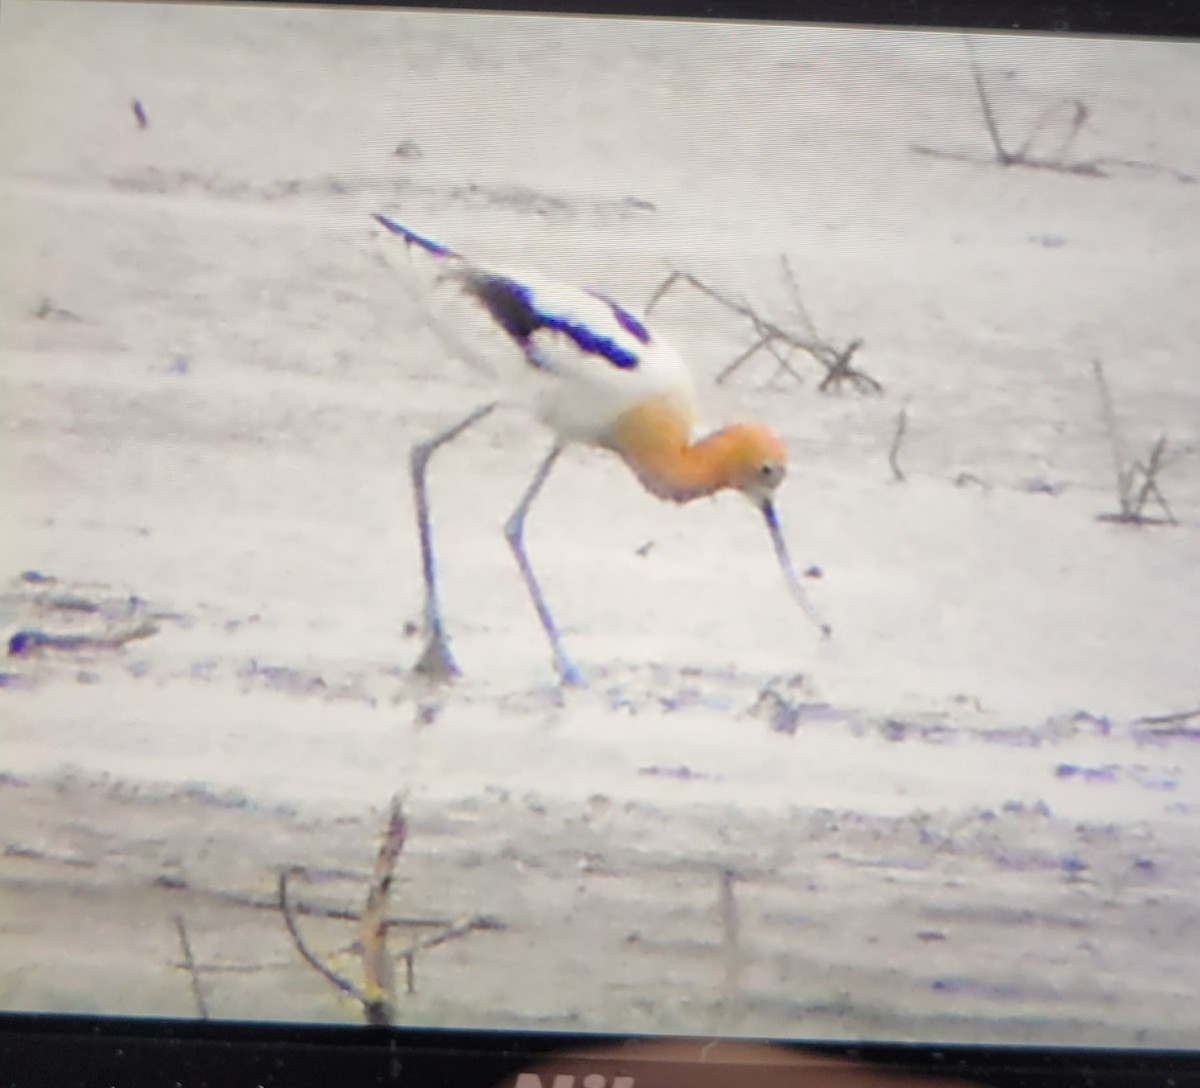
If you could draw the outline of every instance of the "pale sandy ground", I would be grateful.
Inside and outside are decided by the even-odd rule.
[[[152,637],[7,659],[0,691],[0,1005],[13,1008],[194,1015],[175,919],[184,920],[214,1017],[357,1018],[294,953],[272,904],[277,870],[293,863],[327,875],[299,892],[311,907],[357,908],[387,798],[403,790],[412,825],[395,909],[407,918],[489,917],[496,926],[418,956],[405,1022],[818,1036],[1188,1045],[1200,1029],[1200,720],[1176,716],[1200,708],[1200,456],[1182,456],[1161,479],[1179,525],[1139,529],[1096,520],[1117,505],[1090,361],[1105,363],[1132,459],[1165,431],[1180,451],[1200,444],[1200,183],[1200,67],[1195,46],[988,38],[975,46],[1013,145],[1047,104],[1076,95],[1092,113],[1070,156],[1138,160],[1102,178],[991,166],[961,38],[458,17],[7,2],[0,14],[0,412],[3,428],[2,630],[117,637],[148,620]],[[837,634],[824,646],[785,594],[758,519],[736,496],[674,509],[645,496],[616,461],[599,453],[570,454],[530,522],[530,546],[590,688],[562,693],[499,530],[547,441],[518,411],[491,420],[436,462],[434,489],[449,619],[466,678],[445,690],[412,679],[421,596],[406,467],[409,446],[489,395],[488,380],[447,355],[369,213],[378,209],[491,260],[534,264],[640,305],[673,265],[794,323],[779,258],[789,256],[814,319],[837,341],[865,338],[860,364],[886,385],[884,396],[823,395],[757,359],[721,388],[712,379],[747,343],[748,330],[695,295],[672,295],[655,317],[695,364],[713,416],[765,417],[789,440],[795,467],[780,500],[793,548]],[[307,916],[310,940],[352,974],[347,924]],[[886,453],[902,405],[910,417],[896,483]],[[918,155],[913,143],[979,156],[976,164]]]

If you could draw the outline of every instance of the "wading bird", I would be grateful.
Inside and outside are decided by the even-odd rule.
[[[556,437],[507,523],[504,531],[551,647],[556,670],[564,684],[580,685],[584,678],[565,652],[560,634],[524,548],[524,520],[565,446],[575,441],[619,454],[650,494],[681,504],[726,489],[740,490],[763,514],[787,585],[803,610],[828,638],[830,628],[812,606],[794,573],[772,498],[786,473],[786,450],[780,439],[761,423],[736,423],[697,440],[694,435],[697,399],[691,374],[675,350],[655,335],[637,317],[603,295],[532,274],[518,273],[474,262],[384,216],[374,216],[381,225],[437,262],[443,275],[477,303],[517,348],[536,377],[535,412]],[[431,455],[495,409],[494,401],[480,406],[454,425],[412,449],[411,468],[422,556],[428,643],[416,667],[419,672],[446,679],[459,673],[448,643],[437,589],[426,476]]]

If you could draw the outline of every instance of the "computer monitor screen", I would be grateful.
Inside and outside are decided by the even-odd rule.
[[[0,1003],[7,1010],[587,1032],[1165,1047],[1193,1045],[1200,1027],[1200,685],[1200,306],[1200,45],[1188,41],[500,13],[6,0],[0,22],[0,447],[3,451]]]

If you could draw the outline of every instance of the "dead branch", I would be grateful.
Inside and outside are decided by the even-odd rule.
[[[287,895],[287,882],[290,874],[301,870],[285,870],[280,874],[279,889],[280,907],[293,942],[303,958],[335,987],[353,997],[362,1005],[367,1023],[374,1025],[389,1025],[394,1018],[394,963],[388,955],[386,942],[387,922],[386,913],[396,862],[406,840],[406,822],[399,798],[393,798],[389,812],[389,820],[371,877],[365,909],[359,919],[360,938],[358,943],[364,970],[365,990],[361,990],[350,981],[332,970],[306,945],[298,929]]]
[[[690,287],[712,302],[750,325],[753,338],[749,345],[721,370],[715,381],[720,385],[761,351],[770,354],[776,363],[776,375],[784,371],[798,381],[803,380],[791,362],[795,352],[805,353],[825,369],[825,373],[818,389],[822,392],[832,392],[847,382],[861,393],[882,393],[882,385],[866,373],[851,366],[851,360],[864,341],[857,339],[842,347],[829,342],[817,333],[803,304],[790,264],[785,255],[782,259],[784,280],[792,297],[798,320],[807,330],[806,334],[796,333],[763,316],[749,304],[731,297],[689,272],[673,269],[652,293],[646,307],[647,316],[670,291],[681,285]]]
[[[1112,177],[1111,168],[1115,167],[1167,174],[1182,183],[1194,183],[1196,178],[1188,173],[1157,164],[1109,156],[1080,160],[1069,160],[1066,156],[1091,115],[1086,103],[1076,98],[1063,98],[1049,104],[1042,112],[1016,151],[1009,151],[1003,142],[993,105],[970,39],[964,36],[964,43],[980,109],[993,151],[990,161],[969,153],[950,151],[917,144],[909,145],[915,153],[943,159],[972,163],[993,162],[1003,167],[1015,166],[1099,178]],[[1035,156],[1033,149],[1037,138],[1061,112],[1064,106],[1070,110],[1065,133],[1051,156]]]
[[[50,297],[44,297],[32,315],[39,320],[49,320],[73,322],[82,322],[83,318],[70,310],[60,307]]]
[[[1005,149],[999,133],[989,96],[976,60],[973,46],[969,38],[964,37],[963,41],[967,51],[970,66],[987,131],[992,142],[997,160],[1001,165],[1010,165],[1015,158]]]
[[[193,897],[201,897],[223,904],[257,910],[279,911],[279,896],[265,897],[193,886],[177,876],[160,875],[153,883],[156,888],[174,891],[189,891]],[[295,900],[290,904],[294,917],[314,917],[358,923],[362,915],[351,908],[327,906]],[[433,918],[397,915],[391,915],[386,920],[387,927],[420,928],[443,928],[454,923],[444,918]],[[363,879],[363,874],[344,871],[318,871],[296,868],[296,873],[303,873],[307,883],[319,882],[323,879]],[[480,928],[500,928],[501,922],[483,915]]]
[[[209,974],[255,974],[268,971],[286,970],[294,966],[294,960],[288,958],[271,961],[249,962],[195,962],[194,969],[198,975]],[[182,961],[174,964],[177,968],[185,969],[188,965]]]
[[[202,1020],[207,1020],[210,1016],[201,986],[198,967],[194,958],[187,932],[184,919],[182,913],[176,913],[174,920],[179,938],[182,954],[182,967],[188,971],[192,993],[196,1003],[198,1016]]]
[[[831,361],[827,363],[828,372],[817,388],[821,392],[831,391],[843,381],[849,381],[860,393],[882,393],[883,387],[879,382],[862,371],[857,371],[849,365],[855,352],[863,345],[862,339],[854,339],[842,349],[835,352]]]
[[[451,922],[389,918],[387,912],[396,864],[407,840],[407,822],[400,799],[396,797],[391,802],[387,824],[370,878],[366,903],[361,915],[348,911],[295,907],[288,897],[288,882],[291,875],[310,875],[303,868],[293,867],[280,872],[278,905],[294,945],[304,960],[336,988],[362,1004],[365,1020],[371,1025],[390,1025],[395,1019],[395,969],[397,958],[405,962],[407,993],[415,992],[415,957],[418,952],[432,948],[475,931],[503,928],[503,923],[489,916],[466,916]],[[358,939],[343,951],[356,951],[361,958],[365,985],[363,989],[333,970],[306,945],[295,919],[299,912],[358,922]],[[387,945],[388,930],[395,925],[440,926],[439,932],[415,939],[397,956],[390,955]],[[247,901],[245,905],[259,907],[258,901]]]
[[[1090,116],[1088,108],[1082,100],[1073,98],[1059,100],[1045,107],[1034,124],[1025,140],[1013,156],[1018,160],[1029,158],[1035,141],[1052,119],[1058,115],[1063,106],[1069,107],[1072,115],[1065,135],[1050,161],[1062,163],[1066,160],[1067,153]]]
[[[714,1035],[726,1035],[736,1033],[744,1017],[745,1009],[741,991],[744,962],[744,953],[741,943],[739,907],[737,899],[736,882],[742,875],[730,869],[717,869],[717,904],[721,933],[721,982],[719,994],[713,1005],[714,1020],[711,1028]]]
[[[1045,160],[1029,158],[1019,159],[1013,158],[1003,164],[1035,169],[1051,170],[1058,172],[1098,178],[1108,177],[1101,167],[1103,160],[1099,159],[1070,163],[1056,163]],[[981,158],[975,154],[932,147],[924,144],[910,144],[910,150],[917,154],[939,159],[977,165],[985,165],[994,160]]]
[[[449,925],[439,933],[415,940],[399,957],[405,963],[406,983],[406,992],[411,995],[415,992],[415,957],[418,952],[430,949],[460,938],[478,930],[502,928],[493,918],[475,916],[462,918]]]
[[[735,886],[736,874],[730,870],[722,870],[719,875],[719,893],[722,927],[722,945],[724,966],[723,979],[723,1000],[728,1007],[736,1001],[740,989],[741,955],[739,944],[739,916]]]
[[[718,374],[716,380],[717,384],[721,384],[733,373],[758,352],[767,348],[771,344],[772,338],[769,333],[760,337],[741,353]]]
[[[387,953],[387,907],[392,885],[396,861],[403,848],[408,832],[400,798],[394,797],[391,803],[387,828],[377,856],[360,925],[361,952],[368,999],[364,1009],[367,1022],[374,1025],[387,1025],[393,1021],[395,1002],[395,978],[394,963]]]
[[[1166,174],[1179,183],[1193,184],[1197,181],[1196,176],[1169,166],[1146,161],[1112,156],[1101,156],[1091,160],[1086,164],[1096,168],[1095,176],[1105,177],[1112,176],[1106,169],[1114,167],[1131,171],[1152,174]]]
[[[1200,706],[1195,709],[1168,714],[1144,716],[1134,719],[1134,724],[1159,725],[1178,725],[1196,718],[1200,718]]]
[[[294,867],[280,872],[278,885],[279,907],[294,945],[304,960],[336,988],[357,1000],[366,1008],[370,1005],[370,998],[350,981],[332,970],[314,953],[308,947],[298,929],[288,898],[288,880],[291,875],[303,874],[303,868]]]
[[[1118,495],[1124,497],[1130,488],[1123,466],[1125,461],[1121,435],[1117,423],[1109,389],[1100,359],[1093,359],[1093,369],[1097,383],[1105,429],[1108,436],[1113,460]]]
[[[27,656],[47,650],[75,653],[95,650],[106,651],[119,650],[131,641],[151,637],[159,633],[159,626],[148,621],[122,632],[102,635],[76,634],[53,634],[37,629],[24,629],[13,634],[8,641],[8,656],[14,657]]]
[[[438,924],[441,928],[439,932],[415,940],[393,959],[407,960],[409,964],[409,993],[416,992],[412,986],[411,961],[417,953],[443,944],[476,931],[499,930],[505,928],[504,923],[491,915],[464,916],[453,922],[435,922],[428,920],[387,919],[387,927],[416,924],[423,926]],[[250,974],[290,968],[294,963],[290,958],[270,961],[238,962],[233,961],[195,962],[194,969],[197,974]],[[351,911],[323,911],[305,907],[301,902],[289,901],[294,919],[308,914],[322,917],[361,922],[361,916]],[[335,951],[335,955],[361,953],[363,942],[356,940]],[[189,969],[188,962],[180,960],[172,965],[180,969]],[[279,899],[272,899],[269,905],[272,910],[279,911]],[[252,906],[261,906],[257,901]]]
[[[888,456],[888,461],[893,473],[894,481],[903,483],[907,478],[899,465],[898,460],[900,448],[907,429],[907,407],[902,407],[898,415],[897,422]]]
[[[798,383],[802,383],[803,379],[799,372],[792,366],[791,352],[782,350],[776,342],[768,340],[764,348],[775,360],[777,368],[775,373],[769,381],[773,382],[782,373],[787,373]]]
[[[1119,512],[1099,515],[1099,520],[1137,525],[1158,524],[1178,524],[1169,504],[1158,483],[1160,473],[1180,456],[1167,457],[1168,441],[1165,434],[1159,436],[1151,450],[1147,462],[1127,460],[1110,392],[1101,361],[1094,358],[1093,367],[1099,393],[1104,424],[1112,455]],[[1163,512],[1164,517],[1151,517],[1144,512],[1152,498]]]
[[[1136,461],[1132,467],[1134,474],[1141,476],[1141,482],[1133,502],[1133,509],[1139,516],[1148,499],[1153,497],[1165,515],[1169,524],[1178,525],[1177,521],[1165,497],[1159,488],[1157,481],[1158,474],[1166,464],[1167,436],[1160,435],[1152,449],[1148,464],[1144,464]]]
[[[784,281],[790,296],[792,305],[798,318],[806,331],[813,337],[817,339],[815,325],[804,303],[794,271],[787,256],[783,253],[781,260]]]
[[[193,896],[232,906],[276,912],[280,909],[278,896],[264,897],[191,886],[181,878],[161,876],[154,881],[154,887],[176,891],[188,891]],[[291,898],[289,904],[294,917],[312,917],[360,923],[362,914],[351,908],[325,906]],[[389,915],[386,920],[387,928],[429,928],[444,929],[455,926],[458,922],[440,918],[398,915]],[[338,879],[361,878],[361,874],[337,871],[316,871],[295,866],[293,872],[304,876],[308,883],[317,882],[331,875]],[[504,923],[491,915],[478,915],[471,918],[474,929],[504,929]],[[200,970],[217,969],[211,965],[197,965]]]

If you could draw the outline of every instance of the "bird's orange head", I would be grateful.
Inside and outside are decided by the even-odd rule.
[[[770,429],[761,423],[738,423],[725,428],[709,438],[712,459],[721,466],[723,486],[740,491],[759,504],[769,500],[785,477],[787,469],[787,452],[782,440]]]
[[[727,488],[739,490],[761,506],[768,502],[786,474],[787,451],[780,439],[767,427],[758,423],[741,423],[730,425],[694,443],[689,440],[689,421],[674,402],[664,399],[649,400],[622,415],[607,444],[624,458],[651,494],[683,503]]]

